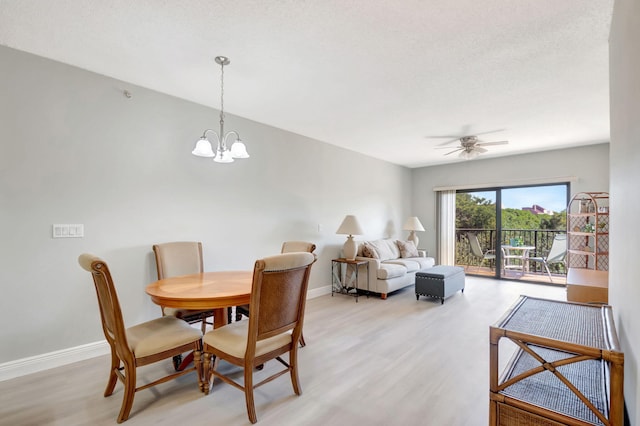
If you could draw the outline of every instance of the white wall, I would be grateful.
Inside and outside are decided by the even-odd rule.
[[[440,166],[427,167],[413,170],[412,211],[417,214],[427,230],[421,237],[421,246],[428,249],[430,254],[436,255],[436,194],[432,188],[446,186],[459,186],[485,184],[489,186],[506,183],[521,184],[528,181],[572,176],[578,179],[571,184],[571,193],[586,191],[609,191],[609,144],[599,144],[582,147],[496,158],[478,159]]]
[[[636,0],[615,0],[610,42],[610,93],[611,139],[610,165],[611,173],[611,194],[610,212],[611,216],[610,239],[611,260],[609,277],[610,281],[609,303],[613,306],[617,330],[625,355],[625,397],[631,425],[640,425],[640,392],[639,369],[640,345],[640,285],[638,281],[638,256],[640,197],[638,187],[640,180],[640,50],[639,46],[640,36],[640,3]]]
[[[337,256],[346,236],[334,234],[345,214],[357,214],[367,234],[357,239],[402,235],[399,229],[409,212],[411,170],[228,114],[226,128],[240,131],[252,158],[223,165],[189,154],[204,128],[217,127],[218,111],[5,47],[0,47],[0,79],[3,87],[0,99],[0,324],[0,364],[10,361],[103,340],[91,277],[77,265],[78,254],[88,251],[103,257],[110,265],[124,310],[125,323],[132,324],[157,316],[159,311],[144,292],[144,287],[156,278],[151,247],[153,243],[180,240],[203,241],[206,270],[251,269],[256,258],[279,252],[283,240],[297,239],[315,241],[319,258],[312,272],[310,290],[330,286],[330,259]],[[77,223],[85,225],[84,239],[51,239],[51,224]],[[123,96],[124,88],[132,92],[133,98]]]

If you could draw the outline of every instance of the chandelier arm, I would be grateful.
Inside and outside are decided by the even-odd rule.
[[[206,138],[207,133],[211,132],[215,134],[218,139],[219,137],[219,136],[217,132],[213,129],[206,129],[203,133],[202,137],[204,137]]]
[[[231,134],[235,135],[235,139],[236,141],[240,141],[241,139],[239,133],[233,130],[231,130],[224,135],[224,142],[226,146],[227,139]]]
[[[206,129],[203,133],[202,138],[207,138],[207,133],[211,132],[212,133],[216,136],[217,142],[220,143],[220,137],[216,131],[212,129]]]

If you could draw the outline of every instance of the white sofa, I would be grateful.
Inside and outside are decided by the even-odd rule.
[[[433,267],[435,263],[435,258],[427,257],[424,251],[417,250],[417,253],[410,253],[416,248],[411,242],[407,247],[407,242],[391,239],[381,239],[377,240],[361,242],[358,246],[358,251],[356,259],[369,261],[368,288],[367,284],[366,267],[360,267],[357,288],[380,294],[382,299],[386,299],[389,293],[415,283],[415,275],[417,271]]]

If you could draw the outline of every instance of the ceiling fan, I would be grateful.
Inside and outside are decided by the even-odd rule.
[[[438,146],[437,149],[446,149],[451,147],[444,146],[454,142],[459,141],[460,145],[455,149],[443,155],[448,155],[459,152],[459,157],[466,159],[471,159],[476,157],[480,154],[484,153],[488,151],[484,146],[501,145],[508,144],[508,141],[485,142],[477,138],[477,135],[469,135],[467,136],[463,136],[443,143]]]

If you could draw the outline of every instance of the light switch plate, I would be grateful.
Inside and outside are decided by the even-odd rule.
[[[52,224],[52,238],[80,238],[84,237],[84,224]]]

